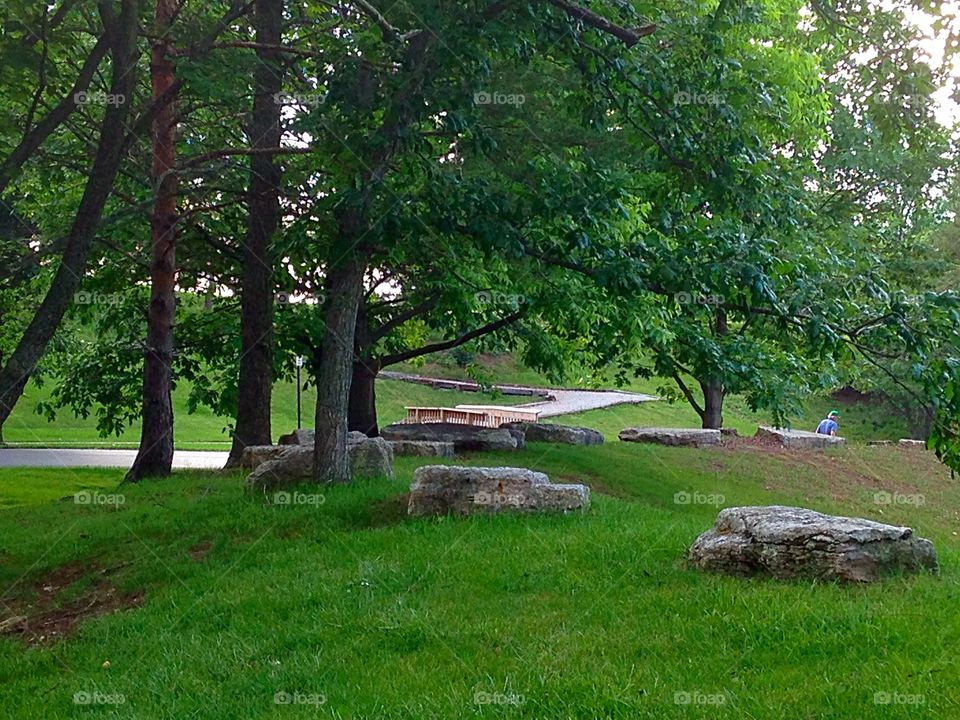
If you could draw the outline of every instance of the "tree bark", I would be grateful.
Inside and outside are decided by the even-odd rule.
[[[148,314],[147,339],[144,357],[142,430],[138,454],[125,480],[133,483],[145,477],[170,475],[173,457],[172,363],[173,357],[173,327],[175,318],[177,179],[175,171],[177,130],[176,103],[174,98],[157,113],[153,123],[153,148],[152,173],[156,194],[151,223],[151,296]],[[177,0],[156,0],[155,28],[158,39],[153,43],[151,55],[151,82],[154,101],[163,97],[175,83],[175,66],[169,55],[173,48],[168,32],[177,12]]]
[[[723,425],[722,409],[724,396],[724,389],[721,383],[714,381],[700,382],[700,384],[704,399],[703,412],[701,416],[703,429],[721,429]]]
[[[64,248],[62,261],[40,306],[0,373],[0,441],[3,426],[21,395],[29,377],[56,331],[81,281],[95,234],[123,156],[121,144],[118,140],[125,134],[129,106],[126,101],[107,106],[101,125],[96,155]],[[133,96],[136,85],[137,43],[140,0],[123,0],[119,17],[115,16],[108,3],[100,3],[105,30],[110,38],[112,64],[110,94],[129,100]]]
[[[273,372],[273,267],[272,238],[278,227],[280,214],[280,171],[271,153],[253,153],[250,158],[250,183],[247,242],[245,247],[241,291],[241,353],[238,384],[237,418],[231,450],[225,467],[236,467],[239,463],[244,446],[271,444],[271,407]],[[273,48],[280,47],[284,0],[257,0],[255,7],[257,54],[259,62],[254,74],[254,96],[250,137],[251,149],[266,150],[279,148],[281,137],[280,106],[274,98],[282,89],[283,69],[281,53]]]
[[[699,381],[704,399],[703,412],[701,416],[703,429],[721,429],[723,421],[722,411],[725,389],[722,382],[716,378],[707,378]],[[726,311],[719,307],[715,310],[713,333],[715,337],[721,337],[727,334],[727,318]]]
[[[353,246],[353,238],[359,237],[356,210],[348,210],[340,221],[341,259],[328,265],[324,286],[325,300],[325,331],[317,359],[317,401],[315,419],[314,480],[321,483],[348,483],[351,477],[347,445],[349,397],[352,379],[357,312],[363,291],[363,279],[368,258],[366,252]]]
[[[374,337],[370,323],[365,302],[361,301],[358,307],[354,343],[354,356],[348,406],[348,427],[350,431],[362,432],[371,438],[379,435],[377,417],[375,387],[376,377],[381,367],[379,360],[371,358],[369,354],[374,342]]]

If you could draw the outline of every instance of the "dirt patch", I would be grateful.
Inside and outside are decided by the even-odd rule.
[[[212,542],[209,540],[205,540],[196,544],[188,549],[187,553],[191,560],[198,562],[204,562],[212,547]]]
[[[0,635],[18,637],[28,645],[51,644],[68,635],[81,621],[142,605],[145,593],[142,589],[129,593],[120,593],[107,576],[118,568],[99,569],[95,566],[72,563],[55,569],[36,582],[31,588],[33,599],[29,601],[4,600],[7,617],[0,619]],[[93,582],[76,597],[61,603],[61,597],[67,589],[77,583],[88,580]]]

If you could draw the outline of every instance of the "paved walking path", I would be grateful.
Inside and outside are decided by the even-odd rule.
[[[106,467],[127,469],[132,466],[137,454],[137,450],[111,449],[64,449],[50,448],[46,449],[0,448],[0,467]],[[174,455],[173,467],[179,469],[221,469],[228,458],[228,452],[206,451],[176,451]]]
[[[545,388],[506,384],[495,384],[495,388],[504,394],[512,396],[524,395],[545,397],[544,400],[516,406],[540,410],[540,417],[550,417],[625,404],[634,404],[658,400],[655,396],[619,390],[587,390],[560,388]],[[386,371],[382,371],[378,377],[426,385],[436,388],[466,391],[476,391],[480,388],[477,383],[466,381],[459,381]]]

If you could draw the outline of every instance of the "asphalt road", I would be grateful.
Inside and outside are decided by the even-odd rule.
[[[137,455],[137,450],[111,449],[44,449],[0,448],[0,467],[103,467],[128,469],[133,463]],[[175,451],[173,465],[176,469],[218,469],[223,467],[228,456],[228,452],[208,451]]]

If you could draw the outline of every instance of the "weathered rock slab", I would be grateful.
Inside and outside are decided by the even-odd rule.
[[[523,468],[501,467],[468,467],[435,465],[418,468],[415,472],[408,503],[408,513],[413,516],[443,515],[449,513],[464,515],[476,514],[556,512],[585,512],[590,506],[589,488],[581,484],[553,484],[545,474]]]
[[[392,448],[395,456],[438,457],[454,457],[454,444],[450,442],[415,441],[409,440],[396,440],[394,441],[388,441]]]
[[[622,430],[618,436],[621,441],[657,444],[671,446],[687,446],[698,447],[718,445],[721,441],[721,431],[713,429],[678,428],[646,427],[635,427]]]
[[[914,536],[911,528],[888,525],[865,519],[826,515],[808,509],[782,506],[730,507],[720,511],[714,527],[698,537],[689,550],[689,560],[697,569],[743,576],[767,574],[779,579],[802,577],[853,582],[872,582],[887,574],[937,569],[936,553],[930,541]]]
[[[522,432],[526,441],[578,445],[599,445],[604,443],[604,437],[599,431],[585,427],[564,425],[548,423],[511,422],[502,424],[501,428],[516,430]]]
[[[755,437],[762,440],[776,442],[784,447],[802,449],[821,449],[832,447],[845,446],[847,443],[846,439],[838,436],[825,435],[807,431],[759,426]]]
[[[248,488],[261,491],[275,490],[308,481],[312,478],[313,444],[305,445],[271,446],[254,447],[249,454],[245,451],[243,456],[256,463],[246,482]],[[393,452],[389,443],[381,438],[369,438],[361,433],[350,433],[347,445],[351,468],[351,474],[353,478],[393,477]]]
[[[916,448],[925,449],[927,445],[926,441],[922,440],[910,439],[901,439],[897,442],[899,446],[904,447]]]
[[[440,442],[453,443],[455,452],[499,450],[515,450],[524,448],[523,434],[517,431],[504,428],[488,428],[450,423],[399,423],[389,425],[381,429],[381,437],[390,441],[401,441],[406,440],[426,442]]]

